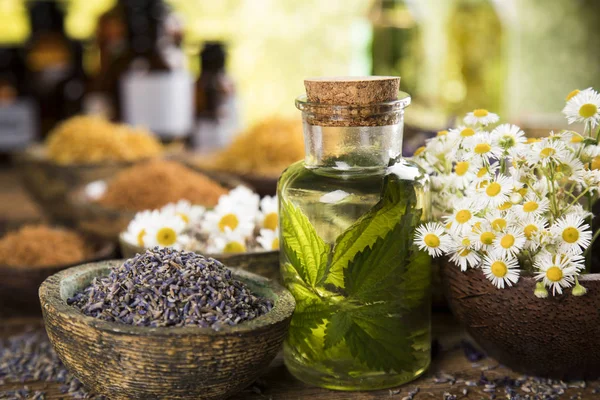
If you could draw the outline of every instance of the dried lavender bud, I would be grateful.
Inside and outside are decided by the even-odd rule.
[[[94,279],[91,285],[68,300],[68,304],[72,305],[79,309],[86,315],[113,322],[139,326],[160,327],[173,327],[193,325],[212,328],[217,330],[226,325],[234,325],[251,320],[267,313],[272,309],[272,301],[255,296],[244,283],[234,278],[230,270],[218,261],[192,252],[178,251],[168,248],[154,248],[137,255],[119,266],[112,268],[108,276]]]
[[[486,358],[486,355],[477,349],[471,342],[464,340],[461,341],[461,346],[465,355],[466,358],[471,362],[476,362]]]
[[[0,382],[23,383],[29,381],[38,381],[58,383],[62,383],[65,388],[64,393],[78,399],[89,398],[99,400],[105,400],[103,396],[95,396],[87,393],[80,382],[66,369],[54,351],[44,331],[37,332],[29,332],[0,341]],[[7,391],[0,391],[0,398],[41,400],[45,399],[45,393],[41,391],[32,392],[26,385],[23,389]]]

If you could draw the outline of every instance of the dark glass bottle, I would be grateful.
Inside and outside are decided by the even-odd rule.
[[[209,152],[224,147],[231,141],[239,126],[234,82],[227,74],[225,70],[226,60],[225,46],[219,42],[206,42],[200,55],[201,73],[195,85],[195,104],[196,126],[192,142],[193,148]]]
[[[161,48],[161,38],[162,32],[161,21],[165,14],[164,6],[162,0],[126,0],[122,2],[127,30],[127,50],[115,60],[107,76],[107,85],[114,103],[116,119],[130,124],[145,126],[167,141],[188,136],[192,128],[193,114],[193,82],[189,73],[182,69],[174,69],[169,65]]]
[[[63,11],[57,1],[34,1],[28,3],[31,29],[31,35],[25,46],[26,81],[32,94],[38,102],[41,134],[45,135],[58,122],[64,117],[64,106],[65,100],[62,85],[73,70],[74,56],[74,45],[65,34],[63,22],[64,18]]]
[[[69,73],[65,79],[59,85],[60,94],[63,100],[63,104],[60,117],[63,119],[79,114],[83,111],[83,104],[87,83],[87,75],[84,69],[83,61],[84,47],[82,42],[74,42],[72,47],[73,49],[73,61],[71,65]]]
[[[36,116],[34,103],[28,93],[25,83],[24,62],[19,48],[11,47],[0,48],[0,153],[23,149],[36,138]]]

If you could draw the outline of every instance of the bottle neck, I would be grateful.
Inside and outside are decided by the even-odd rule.
[[[391,159],[400,158],[402,150],[403,124],[401,120],[392,125],[376,126],[352,126],[348,127],[311,125],[304,119],[305,151],[305,167],[313,169],[322,169],[330,173],[356,174],[375,173],[380,172],[388,166]]]

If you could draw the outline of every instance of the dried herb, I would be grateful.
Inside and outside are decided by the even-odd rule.
[[[154,248],[137,255],[118,266],[112,268],[108,277],[95,278],[91,285],[68,300],[68,303],[80,309],[84,314],[112,322],[141,326],[162,327],[195,325],[202,327],[210,327],[217,330],[226,325],[234,325],[254,319],[269,312],[272,307],[271,301],[254,295],[244,283],[234,278],[231,271],[218,261],[192,252],[178,251],[168,248]]]

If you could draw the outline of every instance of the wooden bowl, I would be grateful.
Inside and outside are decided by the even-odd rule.
[[[259,251],[261,252],[243,253],[215,254],[208,254],[205,256],[214,258],[220,261],[228,267],[233,267],[242,269],[275,281],[281,283],[279,251]],[[132,258],[137,254],[146,251],[143,247],[133,245],[123,239],[122,232],[119,236],[119,246],[121,251],[121,255],[125,258]]]
[[[75,220],[75,226],[83,232],[108,240],[116,242],[120,233],[126,229],[129,223],[134,217],[137,211],[111,208],[98,203],[89,197],[86,192],[87,184],[77,188],[70,193],[66,199],[69,204]],[[243,182],[236,178],[222,173],[208,172],[201,172],[217,182],[227,189],[232,189],[240,185],[248,186]]]
[[[74,221],[73,211],[67,200],[68,194],[74,189],[93,181],[110,178],[120,171],[134,164],[134,162],[117,162],[97,164],[62,165],[48,159],[42,145],[34,146],[15,156],[16,165],[21,174],[24,186],[32,197],[40,206],[45,214],[54,221],[62,224],[73,225]]]
[[[244,271],[233,269],[233,275],[247,284],[255,293],[273,299],[273,309],[267,314],[245,323],[217,331],[210,328],[191,327],[165,327],[155,328],[131,326],[102,320],[87,316],[66,303],[67,299],[90,284],[93,278],[107,275],[111,267],[122,262],[117,260],[84,265],[66,270],[50,277],[42,285],[39,292],[47,333],[54,348],[66,367],[88,388],[96,393],[105,395],[112,400],[127,399],[221,399],[229,397],[248,386],[263,373],[278,352],[286,335],[295,305],[292,295],[277,283]]]
[[[86,263],[108,259],[113,256],[116,246],[110,242],[88,239],[94,249],[94,254],[86,259],[73,263],[63,265],[45,266],[11,266],[3,265],[0,259],[0,312],[8,314],[25,314],[40,313],[40,309],[38,293],[39,286],[50,276],[60,271],[82,263]]]
[[[525,374],[558,379],[597,379],[600,374],[600,274],[589,274],[581,277],[580,282],[589,292],[580,298],[568,294],[539,299],[533,295],[536,282],[532,276],[521,277],[515,287],[499,290],[488,281],[480,270],[469,270],[463,273],[454,264],[446,263],[442,267],[443,280],[448,301],[454,314],[464,325],[469,333],[488,355],[514,370]]]
[[[241,175],[236,175],[238,178],[252,186],[261,197],[270,196],[276,195],[277,191],[277,186],[279,177],[274,177],[263,176],[244,174],[239,174]]]

